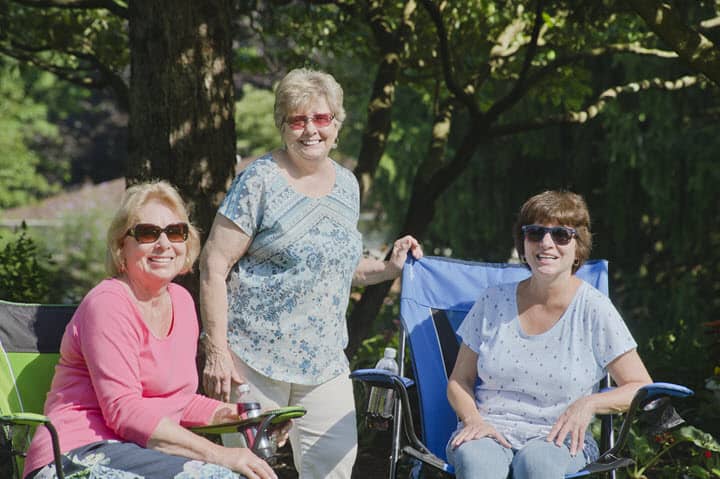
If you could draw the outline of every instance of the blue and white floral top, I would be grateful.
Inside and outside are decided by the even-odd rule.
[[[271,154],[266,154],[249,165],[233,182],[218,212],[239,226],[252,240],[247,252],[232,268],[227,281],[229,310],[228,339],[231,348],[246,364],[272,379],[307,385],[318,385],[348,371],[348,363],[344,351],[348,338],[345,318],[352,278],[362,253],[362,239],[357,227],[359,215],[359,189],[357,181],[350,171],[335,163],[336,180],[332,191],[324,197],[310,198],[294,190],[286,180]]]

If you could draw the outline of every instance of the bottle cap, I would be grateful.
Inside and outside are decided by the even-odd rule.
[[[392,358],[394,359],[396,357],[397,353],[396,349],[391,347],[387,347],[384,351],[384,357],[388,358]]]

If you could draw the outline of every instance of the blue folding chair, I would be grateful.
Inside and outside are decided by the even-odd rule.
[[[493,285],[518,281],[530,276],[530,271],[524,265],[514,264],[481,263],[434,257],[425,257],[420,260],[409,259],[403,271],[401,298],[401,323],[399,357],[400,370],[398,376],[377,368],[353,371],[349,377],[369,385],[394,389],[396,398],[389,471],[390,479],[397,477],[399,459],[406,456],[416,459],[410,477],[417,477],[425,464],[453,475],[453,467],[447,463],[445,447],[457,424],[457,418],[446,397],[448,377],[452,371],[459,348],[459,340],[456,331],[482,290]],[[566,475],[566,479],[607,472],[614,478],[615,469],[631,465],[633,460],[619,456],[619,452],[626,442],[632,421],[643,411],[660,417],[665,429],[679,425],[683,420],[673,411],[669,397],[685,397],[694,393],[683,386],[665,383],[655,383],[638,390],[615,440],[612,416],[602,416],[601,457],[577,473]],[[604,260],[586,261],[576,275],[608,296],[608,263]],[[416,434],[408,391],[412,386],[416,389],[419,407],[420,437]],[[405,349],[409,342],[414,380],[403,377]],[[600,387],[609,387],[609,375],[604,382]]]

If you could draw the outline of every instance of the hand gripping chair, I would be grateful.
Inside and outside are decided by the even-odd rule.
[[[54,458],[59,479],[65,477],[62,470],[58,434],[49,419],[43,415],[43,407],[59,356],[60,343],[66,326],[77,307],[69,305],[46,305],[13,303],[0,300],[0,477],[22,478],[24,455],[36,426],[42,425],[48,428],[52,439]],[[195,433],[212,435],[234,432],[241,432],[254,453],[272,462],[275,449],[271,436],[272,430],[288,420],[303,416],[306,412],[304,408],[292,406],[266,411],[259,415],[236,422],[210,426],[191,428]]]
[[[452,371],[459,348],[459,339],[455,332],[481,291],[488,286],[521,280],[529,276],[530,272],[524,265],[479,263],[434,257],[425,257],[420,260],[409,259],[403,271],[401,298],[401,323],[399,357],[400,372],[397,376],[379,369],[366,369],[353,371],[349,377],[369,385],[394,389],[396,398],[389,472],[390,479],[397,477],[400,456],[409,456],[415,460],[410,477],[418,477],[424,466],[428,465],[452,475],[453,467],[446,462],[445,447],[457,424],[457,418],[446,397],[448,377]],[[635,396],[615,440],[612,416],[601,416],[603,434],[599,445],[602,452],[598,460],[577,473],[566,475],[566,479],[607,472],[614,478],[614,470],[632,464],[633,460],[621,457],[619,453],[626,441],[632,420],[640,413],[659,417],[662,423],[658,428],[668,429],[682,422],[670,404],[669,397],[687,397],[693,392],[682,386],[665,383],[655,383],[642,388]],[[578,277],[588,282],[602,292],[608,295],[608,264],[604,259],[586,262],[577,273]],[[419,409],[420,437],[416,434],[408,391],[412,386],[416,389]],[[413,366],[414,380],[403,377],[404,353],[408,342]],[[601,388],[609,386],[609,378],[606,378]]]

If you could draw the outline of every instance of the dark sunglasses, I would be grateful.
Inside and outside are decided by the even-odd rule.
[[[187,240],[189,232],[189,227],[187,223],[177,223],[168,225],[164,228],[151,224],[140,223],[131,228],[127,231],[126,236],[132,236],[138,243],[142,244],[153,243],[157,241],[162,233],[165,233],[167,238],[170,242],[179,243]]]
[[[333,113],[319,113],[311,116],[301,115],[297,115],[288,117],[284,120],[292,130],[302,130],[306,128],[307,124],[311,121],[316,127],[321,128],[329,126],[334,118]]]
[[[569,244],[573,237],[577,236],[576,230],[572,228],[561,226],[547,227],[539,225],[526,225],[521,227],[524,237],[528,240],[534,242],[541,242],[547,233],[550,233],[551,237],[555,244],[560,245],[565,245]]]

